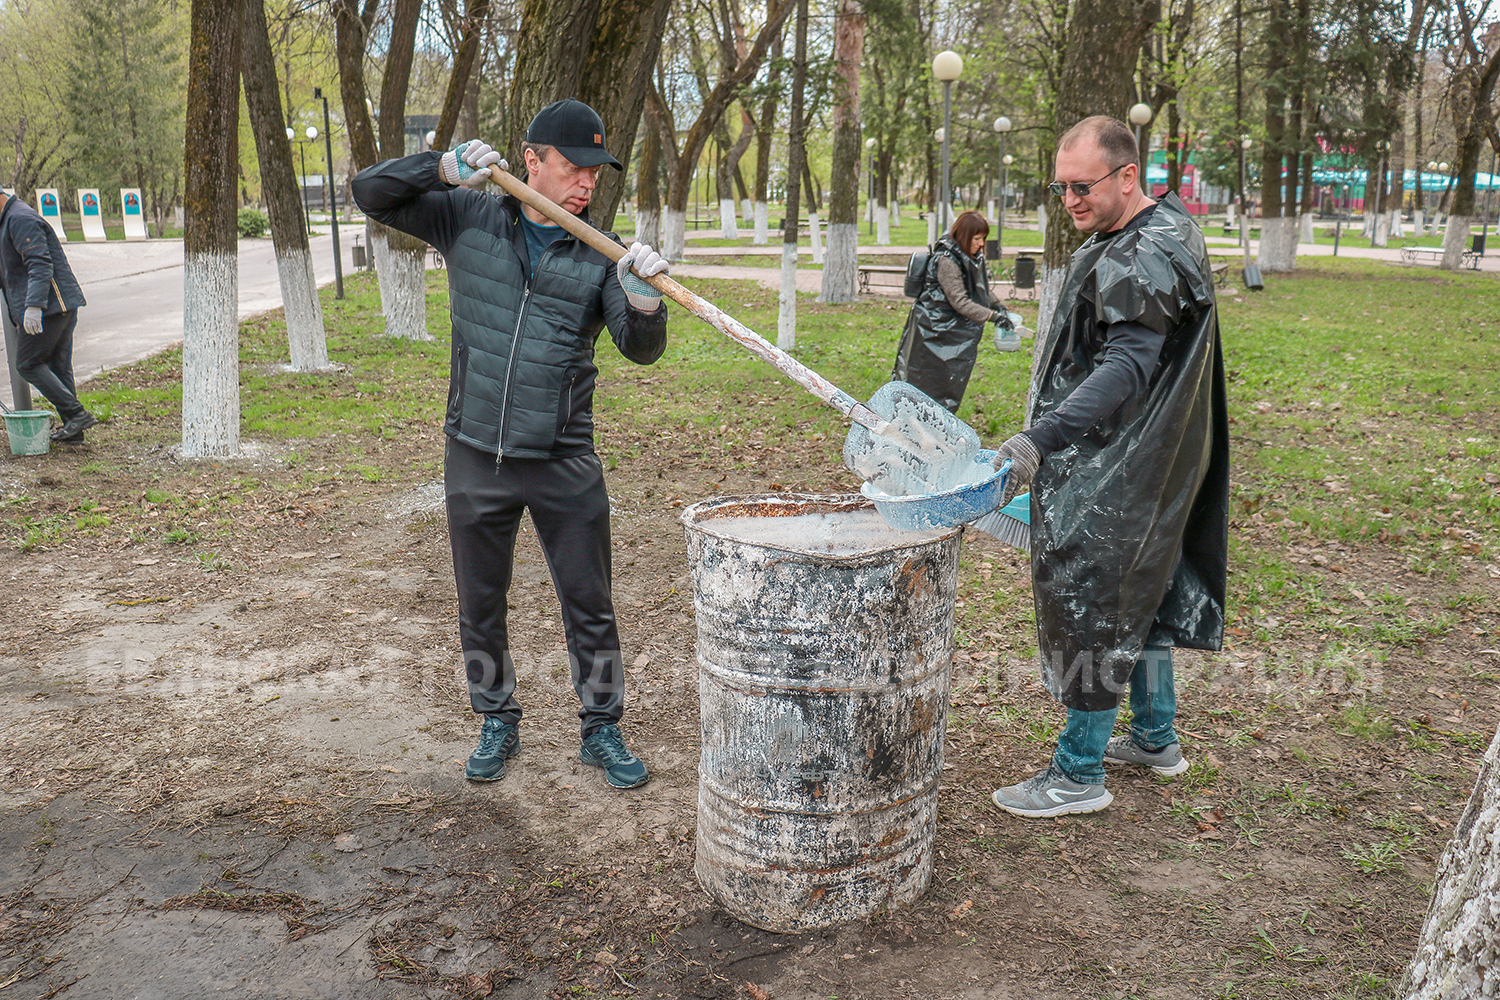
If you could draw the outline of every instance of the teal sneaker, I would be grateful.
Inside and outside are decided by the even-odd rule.
[[[1105,761],[1130,763],[1148,766],[1158,775],[1169,777],[1185,772],[1190,766],[1181,751],[1179,743],[1174,742],[1156,751],[1147,750],[1128,735],[1113,736],[1108,742],[1104,754]]]
[[[1035,776],[1017,784],[998,789],[992,795],[992,802],[999,808],[1014,815],[1030,818],[1040,818],[1099,811],[1111,804],[1113,796],[1102,784],[1087,784],[1074,781],[1052,763],[1047,768]]]
[[[464,775],[469,780],[479,782],[496,781],[506,774],[505,760],[519,753],[521,745],[517,726],[492,716],[486,716],[481,732],[478,746],[467,762]]]
[[[628,789],[644,785],[650,778],[645,764],[626,748],[620,728],[613,724],[602,727],[582,740],[579,759],[586,764],[603,768],[608,783],[617,788]]]

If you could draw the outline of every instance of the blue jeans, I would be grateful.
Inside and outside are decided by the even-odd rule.
[[[1130,675],[1131,736],[1139,746],[1153,752],[1177,742],[1178,738],[1173,728],[1176,710],[1171,647],[1146,646]],[[1105,779],[1103,761],[1105,748],[1113,732],[1118,710],[1117,708],[1091,712],[1069,709],[1053,763],[1074,781],[1090,784],[1102,784]]]

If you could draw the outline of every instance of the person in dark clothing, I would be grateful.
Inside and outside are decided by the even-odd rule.
[[[505,617],[515,541],[522,510],[529,510],[559,597],[581,721],[580,760],[602,768],[611,786],[633,789],[649,781],[647,766],[627,748],[619,725],[624,705],[624,666],[612,600],[609,507],[601,463],[594,453],[592,399],[597,373],[593,358],[597,336],[605,326],[622,354],[638,364],[653,364],[666,350],[666,312],[658,291],[640,277],[664,272],[668,265],[648,246],[634,244],[618,265],[512,197],[482,193],[492,167],[506,162],[484,142],[469,141],[445,153],[431,151],[378,163],[353,179],[353,198],[371,218],[429,242],[446,257],[453,341],[446,433],[445,489],[460,612],[460,631],[472,709],[483,718],[479,743],[464,772],[471,781],[503,778],[506,760],[520,751],[520,709]],[[602,166],[623,167],[605,150],[603,121],[590,107],[574,99],[544,107],[529,125],[522,148],[528,184],[584,220]]]
[[[1067,719],[1051,763],[1035,777],[993,792],[994,805],[1017,816],[1042,817],[1101,810],[1113,799],[1104,786],[1104,760],[1142,765],[1165,777],[1188,769],[1175,730],[1172,647],[1218,650],[1222,642],[1227,570],[1228,437],[1224,374],[1212,278],[1202,235],[1175,193],[1153,202],[1142,189],[1136,139],[1124,123],[1098,115],[1080,122],[1059,140],[1053,190],[1087,240],[1073,256],[1045,338],[1037,346],[1027,428],[1001,445],[994,463],[1012,462],[1003,502],[1031,483],[1031,559],[1042,677],[1050,693],[1067,707]],[[1129,734],[1112,736],[1120,699],[1128,686],[1132,715]]]
[[[937,241],[929,257],[923,287],[911,309],[899,345],[892,378],[912,384],[956,414],[961,403],[975,363],[984,323],[993,321],[1009,330],[1009,314],[990,290],[982,251],[990,227],[981,213],[970,210],[958,215],[949,233]]]
[[[15,370],[53,404],[63,424],[52,431],[52,439],[70,443],[83,443],[85,430],[98,422],[77,397],[72,365],[72,348],[78,308],[87,304],[54,231],[32,208],[0,191],[0,273],[11,318],[20,332]]]

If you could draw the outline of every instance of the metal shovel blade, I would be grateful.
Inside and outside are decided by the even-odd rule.
[[[865,405],[889,424],[889,429],[881,435],[858,423],[852,425],[845,441],[843,454],[846,467],[884,493],[897,497],[943,492],[971,481],[975,460],[981,445],[976,432],[935,400],[907,382],[892,381],[878,389]]]

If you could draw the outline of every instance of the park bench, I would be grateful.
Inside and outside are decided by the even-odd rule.
[[[1445,252],[1444,248],[1424,247],[1407,244],[1400,248],[1401,259],[1404,263],[1413,264],[1427,262],[1436,263],[1440,262]],[[1474,246],[1463,251],[1461,266],[1472,270],[1478,270],[1479,262],[1484,252],[1484,245],[1481,237],[1475,237]]]
[[[861,293],[871,293],[871,278],[876,275],[889,275],[896,278],[895,284],[899,285],[903,282],[908,268],[902,265],[884,265],[862,264],[858,266],[858,288]],[[883,280],[882,285],[887,284]]]

